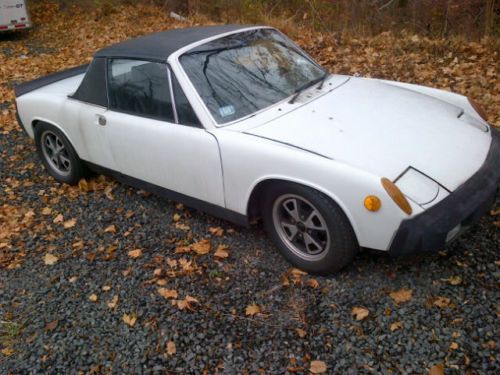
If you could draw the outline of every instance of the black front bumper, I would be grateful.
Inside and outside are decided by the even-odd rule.
[[[459,225],[463,228],[468,227],[486,213],[495,200],[500,179],[500,132],[492,129],[492,141],[488,155],[482,167],[468,180],[443,200],[415,217],[402,222],[396,233],[389,250],[390,255],[405,255],[418,252],[438,250],[442,248],[447,241],[448,233]]]

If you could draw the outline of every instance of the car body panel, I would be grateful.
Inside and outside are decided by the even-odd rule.
[[[354,78],[330,93],[320,96],[286,115],[244,131],[245,132],[297,146],[393,180],[408,167],[413,167],[430,176],[451,191],[457,188],[479,168],[485,160],[491,139],[491,135],[459,119],[462,109],[454,105],[429,96],[374,80]]]

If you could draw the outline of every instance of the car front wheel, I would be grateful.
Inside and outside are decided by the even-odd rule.
[[[35,128],[35,140],[37,151],[46,169],[50,175],[60,182],[71,184],[76,184],[84,175],[84,166],[70,142],[61,131],[54,126],[46,123],[40,123]]]
[[[328,197],[317,191],[301,185],[293,184],[280,184],[272,187],[264,199],[263,208],[263,218],[266,229],[286,259],[296,266],[308,272],[316,274],[329,274],[340,270],[352,261],[359,248],[355,234],[349,221],[340,207]]]

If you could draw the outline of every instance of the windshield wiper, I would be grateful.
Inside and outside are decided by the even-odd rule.
[[[328,76],[329,75],[326,71],[324,75],[305,84],[299,87],[299,88],[295,90],[293,95],[289,102],[287,103],[292,104],[293,104],[303,91],[319,82],[324,82]]]
[[[321,90],[325,82],[330,75],[328,72],[325,72],[324,76],[323,77],[320,82],[320,83],[317,87],[318,90]]]

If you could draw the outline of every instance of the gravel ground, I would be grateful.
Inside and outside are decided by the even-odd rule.
[[[498,343],[498,319],[500,312],[498,285],[500,261],[498,257],[499,235],[492,216],[487,216],[467,233],[437,254],[401,259],[392,259],[380,253],[365,251],[344,271],[332,277],[313,277],[293,271],[278,253],[259,225],[245,229],[114,182],[97,177],[79,188],[60,185],[46,175],[36,156],[33,142],[16,129],[0,133],[0,231],[4,236],[0,242],[0,373],[226,373],[308,373],[313,360],[321,360],[327,365],[326,373],[426,373],[433,366],[443,363],[446,373],[500,374]],[[189,250],[189,245],[206,239],[211,242],[211,251],[205,255]],[[219,245],[226,246],[230,257],[218,258],[213,255]],[[177,297],[163,298],[157,288],[177,291]]]
[[[2,348],[13,350],[0,358],[1,373],[74,373],[81,371],[128,373],[215,373],[261,373],[308,372],[310,361],[318,359],[327,363],[329,373],[424,373],[433,365],[443,363],[450,373],[498,373],[498,316],[499,236],[492,217],[486,217],[465,235],[438,254],[404,259],[392,259],[374,252],[362,252],[351,267],[333,277],[321,278],[293,273],[258,225],[250,229],[234,228],[227,223],[111,181],[97,182],[99,189],[91,192],[59,185],[46,175],[36,157],[33,143],[20,132],[12,131],[0,137],[1,204],[4,210],[3,223],[10,223],[13,235],[7,252],[16,256],[0,274],[0,315],[2,322]],[[177,248],[203,239],[211,240],[213,250],[219,245],[227,245],[229,257],[219,261],[213,254],[175,253]],[[189,295],[199,300],[183,310],[158,294],[158,279],[161,287],[177,290],[179,301]],[[409,301],[397,303],[389,294],[403,288],[412,291]],[[352,314],[353,307],[366,308],[370,314],[358,322]],[[246,306],[258,305],[261,313],[246,316]],[[124,323],[124,314],[137,318],[134,327]],[[141,248],[142,256],[133,259],[127,251]],[[58,258],[54,265],[44,264],[48,253]],[[175,343],[176,353],[169,355],[166,348],[169,341]],[[210,228],[223,228],[222,237],[211,233]],[[119,297],[114,309],[107,306],[115,295]],[[181,267],[181,258],[192,263]],[[104,230],[114,224],[115,233]],[[63,222],[57,223],[58,214],[63,214]]]

